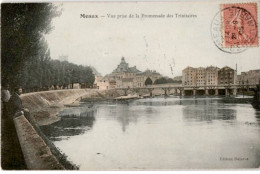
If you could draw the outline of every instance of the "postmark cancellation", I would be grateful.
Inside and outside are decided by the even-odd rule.
[[[237,47],[253,47],[258,46],[259,43],[258,38],[258,34],[257,13],[257,3],[239,3],[237,4],[222,4],[221,7],[221,15],[222,43],[222,47],[226,48]]]

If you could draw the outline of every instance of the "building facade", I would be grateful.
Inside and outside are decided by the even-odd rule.
[[[145,86],[145,82],[148,77],[150,77],[153,82],[153,84],[155,80],[161,77],[162,77],[158,72],[149,70],[142,72],[135,67],[137,66],[129,67],[129,66],[124,57],[122,57],[121,60],[120,64],[117,67],[112,73],[105,76],[108,79],[109,83],[109,89],[114,88],[126,88],[143,87]]]
[[[95,76],[94,87],[98,89],[110,89],[109,80],[110,79],[100,76]]]
[[[196,85],[199,86],[204,86],[206,81],[206,68],[200,67],[198,68],[196,68]]]
[[[136,75],[136,73],[141,72],[135,67],[137,66],[131,67],[129,67],[128,62],[127,64],[124,57],[122,57],[121,60],[120,64],[117,67],[112,73],[107,75],[106,78],[108,78],[110,85],[112,85],[113,86],[109,88],[132,88],[134,85],[134,79]]]
[[[218,85],[218,72],[219,68],[218,67],[210,66],[206,68],[206,75],[205,73],[206,79],[205,78],[206,82],[205,85],[209,86],[212,85]]]
[[[224,67],[220,69],[219,68],[218,75],[218,85],[225,85],[236,84],[237,79],[237,75],[236,70],[233,69],[227,66]]]
[[[260,80],[260,69],[256,69],[258,70],[251,70],[247,72],[241,72],[241,75],[239,75],[237,80],[238,84],[254,85],[259,84]]]
[[[196,68],[190,67],[189,66],[183,70],[182,73],[182,84],[185,86],[195,86],[196,84]]]
[[[206,67],[207,68],[201,67],[197,68],[189,67],[189,66],[183,70],[182,73],[182,82],[183,86],[212,86],[221,85],[236,84],[237,79],[237,75],[236,70],[226,66],[220,69],[220,68],[212,66]]]
[[[145,82],[149,77],[152,81],[152,83],[156,82],[154,81],[162,77],[163,76],[159,73],[155,71],[149,70],[145,70],[147,71],[137,73],[134,80],[135,84],[133,85],[136,87],[143,87],[145,86]]]

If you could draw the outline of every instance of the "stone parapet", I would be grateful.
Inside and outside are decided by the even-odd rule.
[[[27,119],[26,119],[24,115],[19,116],[13,119],[18,137],[24,157],[27,168],[31,170],[63,170],[65,169],[58,161],[55,156],[51,153],[50,149],[46,144],[42,138],[41,138]]]

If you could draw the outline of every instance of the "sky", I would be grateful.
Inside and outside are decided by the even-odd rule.
[[[78,64],[94,66],[103,76],[112,72],[120,62],[121,57],[125,57],[126,62],[131,66],[135,66],[142,71],[149,69],[155,70],[163,75],[171,77],[182,75],[182,70],[188,66],[199,67],[204,67],[212,65],[220,67],[229,66],[235,69],[237,63],[238,73],[254,69],[260,69],[260,51],[259,47],[247,48],[244,52],[233,54],[223,52],[216,47],[211,37],[211,23],[214,17],[220,10],[219,2],[210,2],[206,3],[192,2],[124,2],[108,2],[104,3],[98,2],[87,3],[79,2],[64,2],[61,7],[63,10],[61,16],[53,19],[52,24],[54,28],[46,37],[50,50],[52,59],[57,59],[62,55],[67,55],[70,62]],[[165,15],[165,18],[141,18],[142,14],[149,15]],[[176,18],[175,14],[184,14],[196,16],[188,18]],[[100,18],[80,18],[81,14],[92,15],[98,15]],[[138,14],[140,18],[129,18],[130,13],[134,15]],[[115,15],[115,18],[108,17],[108,15]],[[174,17],[167,18],[168,13]],[[127,18],[121,17],[126,14]],[[258,13],[258,24],[260,18]]]

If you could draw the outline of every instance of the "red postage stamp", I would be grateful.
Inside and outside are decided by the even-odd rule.
[[[225,4],[221,5],[222,15],[221,13],[222,19],[222,29],[223,47],[228,48],[233,47],[237,47],[258,46],[258,40],[257,7],[257,3],[241,3],[239,4]]]

